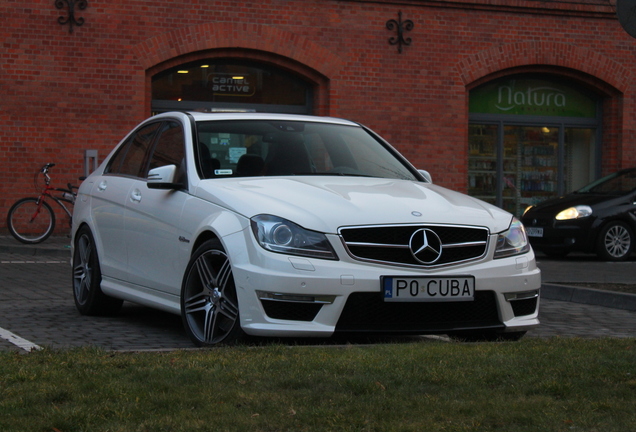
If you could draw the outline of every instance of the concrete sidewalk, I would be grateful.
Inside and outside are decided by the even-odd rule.
[[[538,253],[537,264],[542,272],[542,298],[596,305],[625,310],[636,311],[636,295],[632,294],[578,287],[574,284],[580,283],[605,284],[621,284],[636,285],[636,260],[632,259],[625,262],[606,262],[597,260],[594,255],[574,254],[562,259],[550,259]]]
[[[542,281],[556,283],[604,283],[627,284],[636,284],[636,257],[624,262],[611,262],[599,261],[594,255],[576,254],[570,254],[567,258],[557,259],[549,258],[541,254],[537,254],[537,262],[539,267],[542,271]]]
[[[51,237],[42,243],[36,244],[25,244],[21,243],[9,235],[0,235],[0,254],[15,254],[33,256],[59,256],[70,257],[70,245],[71,241],[70,237]]]
[[[577,287],[575,283],[597,283],[636,284],[636,259],[619,263],[598,261],[594,255],[574,254],[563,259],[553,259],[537,253],[537,263],[542,272],[542,298],[603,306],[618,309],[636,311],[636,295]],[[22,244],[9,235],[0,236],[0,255],[11,254],[33,256],[52,256],[70,259],[70,237],[51,237],[42,243],[33,245]]]

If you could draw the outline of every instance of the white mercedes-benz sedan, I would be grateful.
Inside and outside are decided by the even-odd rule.
[[[196,113],[170,112],[151,117],[132,130],[80,187],[73,215],[72,257],[74,298],[79,312],[88,315],[115,313],[125,300],[181,315],[187,334],[198,347],[234,342],[245,336],[327,337],[339,333],[402,334],[440,334],[483,339],[517,339],[538,323],[540,272],[522,224],[510,214],[494,206],[433,184],[427,172],[419,171],[378,135],[357,123],[334,118],[252,113]]]

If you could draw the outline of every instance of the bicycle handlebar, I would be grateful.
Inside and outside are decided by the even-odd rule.
[[[46,174],[48,170],[56,165],[55,163],[47,163],[41,168],[40,172],[44,173]]]
[[[40,171],[44,176],[47,187],[49,187],[51,180],[50,176],[48,174],[49,169],[55,166],[55,163],[48,163],[43,165]],[[54,188],[58,191],[63,192],[68,192],[75,196],[77,195],[75,191],[80,187],[72,185],[70,182],[66,184],[68,189]]]

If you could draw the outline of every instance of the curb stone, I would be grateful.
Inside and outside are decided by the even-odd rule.
[[[541,297],[548,299],[577,303],[594,305],[617,309],[632,311],[636,311],[636,294],[622,293],[607,291],[549,283],[543,283],[541,291]]]

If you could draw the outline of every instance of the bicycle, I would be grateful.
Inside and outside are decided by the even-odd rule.
[[[51,187],[51,179],[48,173],[51,168],[56,165],[53,163],[47,163],[34,175],[34,184],[38,190],[38,174],[44,175],[45,186],[38,197],[29,197],[20,199],[13,204],[9,210],[7,217],[7,226],[12,236],[20,242],[28,244],[34,244],[43,242],[52,234],[55,228],[56,220],[54,210],[45,198],[50,198],[60,206],[69,218],[69,228],[72,223],[72,206],[75,201],[78,187],[68,183],[67,189]],[[61,196],[55,196],[51,192],[61,192]]]

